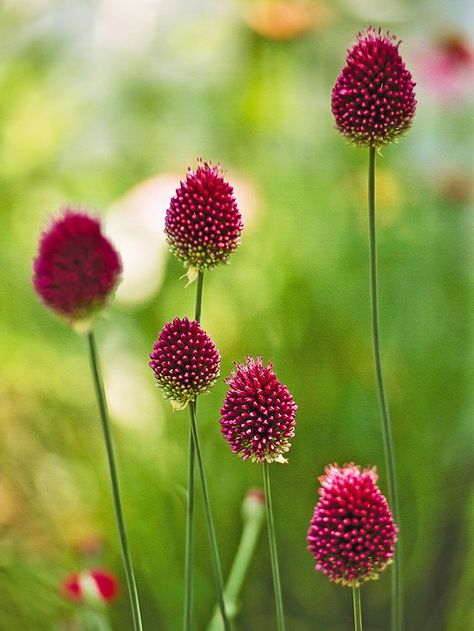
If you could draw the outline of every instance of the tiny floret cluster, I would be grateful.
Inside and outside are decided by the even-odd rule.
[[[365,34],[359,33],[357,42],[348,53],[345,66],[338,77],[332,91],[332,110],[338,130],[349,140],[359,145],[379,147],[393,141],[410,127],[415,113],[416,103],[414,91],[415,84],[398,51],[400,42],[390,33],[382,34],[381,29],[376,30],[370,27]]]
[[[62,215],[52,221],[50,226],[42,235],[37,256],[34,261],[33,285],[41,300],[49,307],[72,323],[88,319],[97,311],[104,307],[111,293],[118,283],[122,269],[120,256],[108,239],[102,234],[100,221],[82,212],[66,208]]]
[[[358,586],[367,581],[377,579],[379,574],[391,561],[394,554],[397,532],[387,501],[378,488],[376,483],[378,478],[375,468],[364,469],[351,463],[340,468],[335,463],[326,467],[325,473],[321,478],[320,498],[315,508],[307,536],[308,549],[316,558],[316,568],[328,576],[329,580],[349,587]]]
[[[229,386],[221,411],[221,432],[233,451],[245,460],[249,458],[255,462],[286,462],[284,455],[291,446],[289,440],[294,436],[296,405],[287,387],[278,380],[271,364],[264,366],[261,357],[253,358],[247,357],[245,364],[237,364],[236,369],[226,381]]]
[[[200,272],[212,268],[221,263],[226,263],[231,253],[238,247],[243,224],[232,187],[223,177],[218,166],[200,161],[195,171],[189,169],[186,179],[182,182],[170,202],[165,221],[165,231],[171,251],[184,263],[185,267],[195,272]]]
[[[182,409],[199,394],[207,391],[216,381],[220,373],[220,355],[212,340],[196,321],[191,321],[187,318],[176,318],[171,322],[167,323],[160,333],[154,344],[149,365],[153,370],[158,386],[162,388],[164,397],[171,400],[173,407],[177,409]]]

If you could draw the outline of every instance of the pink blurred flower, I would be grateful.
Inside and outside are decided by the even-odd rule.
[[[417,61],[418,69],[417,73],[420,78],[420,83],[445,102],[454,102],[472,92],[472,87],[474,83],[474,49],[461,35],[451,34],[434,42],[428,43],[419,51]]]
[[[105,305],[110,295],[118,283],[122,269],[120,256],[107,238],[102,233],[99,219],[90,216],[81,211],[66,208],[60,217],[54,219],[41,237],[37,256],[34,262],[33,284],[38,295],[45,304],[72,323],[87,320]]]

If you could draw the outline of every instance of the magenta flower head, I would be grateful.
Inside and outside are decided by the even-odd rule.
[[[254,462],[287,462],[283,455],[291,446],[289,439],[294,436],[296,405],[287,387],[278,380],[271,364],[264,367],[261,357],[253,358],[247,357],[245,365],[236,363],[236,369],[226,381],[230,385],[221,410],[221,432],[231,447],[243,460],[250,458]]]
[[[186,179],[182,182],[170,202],[165,221],[165,231],[170,249],[184,264],[188,271],[188,275],[190,282],[196,277],[198,272],[213,268],[220,263],[226,263],[231,253],[238,247],[243,226],[242,219],[234,195],[232,186],[224,180],[218,166],[205,162],[199,161],[196,171],[189,169]]]
[[[390,563],[393,556],[398,531],[391,514],[387,501],[378,488],[376,483],[378,478],[375,467],[370,469],[363,469],[351,463],[340,468],[335,463],[326,467],[325,474],[318,479],[321,483],[320,498],[315,508],[307,536],[308,549],[316,558],[316,568],[328,576],[329,580],[346,586],[355,587],[367,581],[377,579],[379,573]]]
[[[119,281],[122,270],[120,256],[110,242],[102,233],[99,219],[67,207],[61,216],[53,220],[40,239],[38,254],[34,261],[33,285],[38,295],[45,304],[77,328],[89,328],[94,315],[104,306]]]
[[[196,321],[191,321],[187,318],[182,319],[176,318],[171,322],[167,323],[162,330],[154,344],[149,365],[153,370],[158,386],[162,388],[164,397],[170,400],[174,409],[184,409],[190,400],[194,400],[198,394],[205,392],[215,383],[220,373],[220,355],[212,340]]]
[[[357,41],[346,57],[346,64],[337,79],[332,91],[332,110],[338,130],[350,141],[358,145],[379,147],[394,141],[410,127],[415,113],[416,103],[414,89],[415,84],[398,51],[400,42],[390,33],[383,35],[380,28],[375,30],[369,26],[365,35],[359,32]]]

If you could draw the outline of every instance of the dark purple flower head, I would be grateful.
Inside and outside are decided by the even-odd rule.
[[[102,233],[99,219],[67,207],[61,216],[53,220],[40,239],[38,254],[34,262],[33,284],[38,295],[45,304],[73,324],[91,319],[95,312],[105,306],[108,298],[117,285],[122,269],[120,257],[110,242]]]
[[[357,42],[348,53],[345,66],[338,77],[332,91],[332,110],[338,130],[349,140],[359,145],[379,147],[393,141],[410,127],[415,113],[416,103],[412,75],[406,68],[398,50],[400,42],[390,33],[383,35],[380,28],[375,30],[369,26],[366,34],[359,33]]]
[[[232,186],[222,177],[219,167],[206,162],[199,161],[197,169],[193,171],[189,169],[186,179],[182,182],[170,202],[165,221],[165,231],[171,251],[191,270],[197,272],[212,268],[221,263],[225,263],[233,251],[238,247],[243,226],[242,219],[234,195]]]
[[[171,322],[167,323],[162,330],[154,344],[149,365],[153,371],[159,387],[163,389],[164,398],[170,399],[174,409],[182,409],[199,394],[207,391],[216,381],[220,373],[220,355],[212,340],[196,321],[191,321],[187,318],[182,319],[176,318]]]
[[[351,463],[340,468],[335,463],[326,467],[325,474],[321,478],[320,498],[315,508],[307,537],[308,549],[316,558],[316,568],[328,576],[329,580],[347,586],[357,586],[367,581],[377,579],[379,573],[390,563],[393,556],[398,531],[391,514],[387,501],[378,488],[376,483],[378,478],[375,468],[363,469]]]
[[[233,450],[244,459],[250,458],[255,462],[272,461],[287,462],[283,456],[291,446],[289,441],[294,435],[296,405],[287,387],[279,382],[270,363],[264,368],[261,357],[253,358],[247,357],[246,364],[236,364],[236,369],[226,381],[230,385],[221,410],[221,432]]]

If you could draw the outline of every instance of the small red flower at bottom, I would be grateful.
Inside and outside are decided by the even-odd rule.
[[[63,580],[61,587],[62,594],[69,599],[82,602],[86,600],[98,602],[111,602],[116,598],[118,591],[118,583],[115,577],[104,569],[90,569],[82,572],[72,574]]]
[[[387,501],[378,488],[376,483],[378,478],[375,467],[368,469],[364,469],[352,463],[340,468],[336,463],[326,467],[325,474],[319,478],[321,484],[319,501],[316,506],[307,537],[308,549],[316,558],[316,568],[328,576],[329,580],[346,586],[355,587],[367,581],[377,579],[379,574],[392,560],[398,530],[393,520]]]

